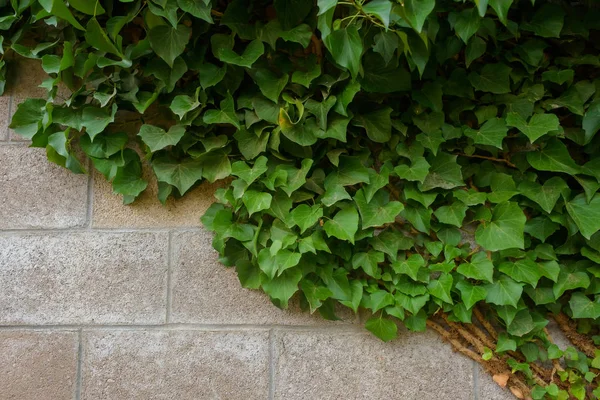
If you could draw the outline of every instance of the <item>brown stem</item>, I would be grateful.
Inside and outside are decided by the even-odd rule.
[[[481,363],[482,360],[480,355],[471,350],[466,348],[462,343],[456,339],[447,331],[440,325],[433,321],[428,319],[426,322],[427,326],[435,330],[443,339],[447,341],[452,345],[455,350],[461,353],[475,361]]]
[[[462,153],[458,153],[457,155],[466,157],[471,158],[475,158],[488,160],[490,161],[503,163],[511,167],[517,169],[516,165],[509,161],[505,159],[501,159],[487,156],[478,155],[472,154],[474,155],[469,155]]]
[[[561,312],[561,313],[553,315],[554,318],[558,325],[561,330],[570,341],[581,351],[589,357],[594,358],[595,356],[595,351],[599,349],[594,345],[592,340],[576,331],[575,324],[567,315]]]
[[[491,323],[487,320],[481,312],[477,306],[473,310],[473,314],[474,314],[476,318],[481,324],[488,332],[493,339],[496,340],[498,339],[498,335],[495,329]]]

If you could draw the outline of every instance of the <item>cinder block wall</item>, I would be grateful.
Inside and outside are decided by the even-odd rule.
[[[296,305],[286,312],[273,307],[265,295],[241,288],[233,270],[220,266],[211,247],[211,235],[200,226],[199,218],[212,201],[213,186],[203,185],[181,200],[164,207],[154,198],[155,186],[136,204],[124,207],[101,176],[76,176],[46,161],[43,149],[33,149],[8,129],[8,122],[18,103],[28,97],[43,97],[44,91],[37,87],[45,76],[35,61],[15,61],[9,93],[0,98],[0,399],[41,400],[82,399],[138,400],[159,399],[296,399],[509,400],[513,396],[497,387],[473,362],[455,353],[432,332],[417,334],[403,332],[398,340],[385,344],[368,334],[354,315],[344,313],[342,321],[328,322],[301,312]]]

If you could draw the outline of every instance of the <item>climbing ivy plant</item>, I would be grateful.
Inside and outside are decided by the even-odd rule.
[[[263,289],[277,306],[285,308],[294,295],[305,309],[333,320],[340,308],[369,311],[365,327],[384,341],[396,338],[399,323],[416,332],[431,327],[457,350],[480,363],[499,385],[509,388],[517,398],[550,399],[598,399],[600,364],[600,134],[600,11],[593,1],[533,0],[0,0],[0,90],[4,91],[6,69],[17,56],[38,59],[49,77],[41,85],[49,91],[46,99],[27,99],[16,110],[10,128],[46,151],[49,159],[79,174],[89,165],[105,177],[128,205],[148,187],[142,172],[146,163],[156,176],[160,201],[182,196],[203,181],[226,180],[201,222],[215,234],[213,244],[225,265],[234,267],[244,288]],[[574,346],[564,349],[554,344],[546,327],[554,319]]]

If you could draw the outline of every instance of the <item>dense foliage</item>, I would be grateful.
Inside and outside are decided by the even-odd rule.
[[[590,2],[525,0],[291,0],[0,0],[0,29],[3,54],[39,59],[49,78],[42,84],[48,91],[48,99],[28,99],[19,106],[10,126],[37,146],[46,148],[49,159],[77,173],[84,172],[83,154],[129,204],[148,187],[142,176],[142,158],[150,164],[159,182],[159,200],[182,196],[200,182],[230,178],[202,221],[215,234],[214,244],[224,264],[235,267],[243,287],[263,290],[282,308],[297,292],[302,306],[335,320],[336,307],[371,310],[365,327],[385,341],[396,337],[399,320],[410,330],[435,329],[459,351],[481,363],[500,385],[509,387],[517,397],[540,399],[597,398],[600,361],[600,134],[600,10]],[[553,343],[545,326],[554,318],[575,346],[563,351]],[[4,90],[5,63],[10,57],[0,60],[0,90]],[[57,101],[60,86],[69,88],[68,98]]]

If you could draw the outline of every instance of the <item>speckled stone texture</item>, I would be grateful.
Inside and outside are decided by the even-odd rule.
[[[43,399],[54,400],[66,400],[74,398],[76,391],[78,336],[76,332],[54,332],[22,331],[0,331],[0,399],[13,400],[39,400]]]
[[[82,368],[83,398],[87,400],[113,399],[142,400],[173,400],[221,399],[234,400],[267,399],[269,391],[269,332],[209,332],[189,330],[185,331],[129,331],[84,333],[83,342],[83,363]]]

